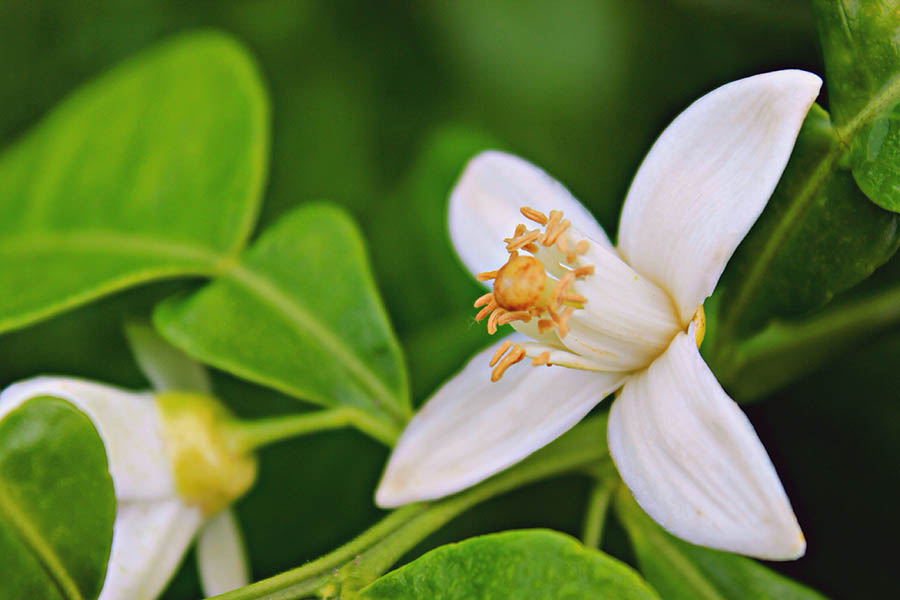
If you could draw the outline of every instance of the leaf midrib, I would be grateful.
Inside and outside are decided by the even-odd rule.
[[[402,421],[404,416],[395,406],[393,401],[395,396],[384,383],[352,350],[342,339],[335,335],[312,314],[295,302],[274,283],[240,263],[235,263],[233,267],[221,275],[239,285],[252,294],[261,301],[281,313],[301,336],[310,334],[335,356],[339,357],[344,367],[369,391],[374,402],[381,408]]]
[[[54,252],[64,249],[69,252],[86,251],[119,254],[146,255],[154,257],[164,256],[190,262],[199,267],[189,270],[191,274],[226,277],[236,282],[283,315],[298,331],[311,333],[330,351],[339,358],[346,369],[370,392],[376,404],[402,420],[404,416],[393,406],[394,395],[381,380],[352,351],[349,347],[310,313],[297,304],[275,284],[242,265],[234,254],[218,253],[199,246],[138,235],[127,235],[107,230],[31,234],[0,239],[0,253],[43,252]]]
[[[11,485],[7,482],[0,479],[0,518],[6,521],[25,546],[35,558],[37,562],[54,584],[62,597],[68,600],[85,600],[74,581],[68,573],[56,553],[50,545],[46,543],[36,527],[28,518],[25,512],[6,491]]]
[[[874,116],[900,101],[900,74],[896,74],[852,119],[840,127],[832,127],[831,129],[838,141],[827,154],[823,156],[802,190],[794,196],[784,218],[779,221],[771,235],[767,239],[758,258],[752,265],[732,303],[733,307],[721,324],[721,336],[726,339],[746,309],[753,294],[759,286],[765,273],[784,244],[796,221],[800,219],[812,205],[817,194],[833,171],[833,167],[849,151],[851,141],[858,131]]]

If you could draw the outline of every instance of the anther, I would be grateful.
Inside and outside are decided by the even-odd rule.
[[[529,323],[532,317],[530,312],[526,311],[514,311],[512,312],[508,312],[500,316],[497,320],[497,325],[501,326],[513,321],[520,320]]]
[[[572,306],[567,306],[559,316],[557,323],[560,338],[564,338],[567,334],[569,330],[568,324],[568,320],[571,315],[575,310]]]
[[[510,352],[503,357],[493,370],[491,376],[492,383],[500,380],[507,369],[511,366],[521,361],[525,356],[525,349],[517,343]]]
[[[473,306],[476,308],[489,304],[493,299],[493,292],[488,292],[478,298],[475,302]]]
[[[506,352],[512,344],[508,339],[499,346],[495,352],[490,360],[489,365],[490,367],[494,367],[495,365]]]
[[[550,351],[545,351],[536,357],[532,361],[532,366],[539,366],[544,365],[548,363],[550,358]]]
[[[538,329],[539,333],[544,333],[548,330],[553,328],[554,324],[553,320],[547,319],[540,319],[538,322]]]
[[[578,278],[594,274],[594,265],[585,265],[587,266],[578,267],[571,272]]]
[[[590,243],[586,240],[583,239],[576,243],[575,248],[575,252],[580,255],[586,254],[589,249]]]
[[[502,308],[496,308],[490,315],[487,325],[487,330],[490,335],[493,335],[497,330],[497,319],[501,316],[507,312],[507,311]]]
[[[548,228],[545,233],[543,244],[547,246],[553,245],[571,224],[570,220],[565,220],[557,226],[552,229]]]
[[[475,276],[477,280],[482,282],[494,279],[496,278],[498,271],[494,270],[496,271],[492,271],[480,273]]]
[[[522,215],[529,219],[542,225],[546,225],[548,221],[547,216],[533,208],[529,207],[522,207],[520,211]]]
[[[557,306],[561,301],[560,297],[564,294],[567,287],[574,281],[576,277],[573,271],[570,271],[563,276],[558,282],[551,296],[550,305]]]
[[[480,321],[495,310],[499,308],[497,304],[492,298],[490,303],[478,312],[475,318],[476,321]]]

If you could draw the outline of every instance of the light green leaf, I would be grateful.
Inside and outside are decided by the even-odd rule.
[[[158,278],[215,273],[241,250],[254,224],[265,176],[268,143],[266,99],[256,69],[244,50],[230,38],[212,32],[181,36],[134,57],[77,91],[47,116],[32,132],[0,157],[0,289],[16,291],[0,297],[0,331],[17,328],[114,291]]]
[[[900,47],[897,42],[900,32],[900,0],[888,0],[876,2],[839,0],[816,0],[813,4],[825,58],[830,104],[843,143],[850,145],[850,160],[854,176],[860,187],[873,202],[889,210],[900,211]]]
[[[642,599],[650,600],[660,598],[631,568],[601,552],[587,548],[571,537],[548,530],[506,532],[473,538],[460,543],[440,547],[377,580],[361,591],[360,598],[366,600],[425,598],[437,600],[502,599],[515,598],[519,600],[552,598],[556,600],[594,598],[609,600]]]
[[[236,375],[321,405],[354,407],[384,423],[399,425],[409,412],[406,372],[401,353],[375,287],[360,232],[341,209],[327,205],[309,205],[293,211],[266,232],[229,270],[199,292],[185,298],[179,296],[161,304],[154,313],[154,323],[163,336],[192,357]]]
[[[96,598],[102,588],[111,544],[115,509],[115,496],[103,444],[89,418],[66,402],[55,398],[42,397],[30,400],[0,420],[0,555],[3,565],[0,580],[0,597],[78,600]]]
[[[615,510],[631,541],[641,572],[666,600],[754,600],[762,598],[776,598],[780,600],[825,600],[822,595],[779,574],[746,557],[692,545],[669,534],[647,516],[634,500],[627,488],[621,486],[615,497]]]

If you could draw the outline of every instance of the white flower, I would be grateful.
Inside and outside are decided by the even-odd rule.
[[[220,593],[246,584],[247,572],[240,537],[232,514],[225,507],[249,487],[256,473],[253,459],[223,447],[214,422],[221,408],[208,397],[173,393],[136,393],[97,383],[66,377],[38,377],[12,385],[0,393],[0,419],[29,399],[48,396],[66,400],[90,418],[104,444],[116,499],[116,510],[111,551],[100,600],[151,600],[157,597],[178,567],[192,540],[201,532],[198,556],[205,593]]]
[[[691,104],[659,137],[635,176],[621,213],[618,247],[613,247],[600,226],[563,186],[526,161],[498,152],[483,152],[469,163],[450,197],[449,231],[462,262],[482,281],[494,280],[493,290],[476,301],[491,331],[508,322],[517,330],[496,350],[484,350],[435,393],[408,426],[394,450],[376,494],[376,502],[384,508],[441,497],[464,489],[510,466],[568,430],[611,392],[619,390],[609,416],[608,444],[619,473],[645,511],[673,534],[698,544],[767,559],[793,559],[805,553],[805,540],[774,468],[746,416],[724,392],[698,352],[705,328],[702,304],[712,292],[730,256],[761,213],[781,176],[804,118],[822,83],[818,77],[807,72],[788,70],[755,76],[724,85]],[[503,372],[528,356],[536,366]]]

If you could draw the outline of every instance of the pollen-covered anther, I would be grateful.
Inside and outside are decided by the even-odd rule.
[[[549,364],[550,355],[550,351],[544,351],[539,355],[532,360],[532,366],[538,366],[545,365]]]
[[[537,229],[533,230],[527,231],[513,238],[507,238],[504,240],[507,244],[506,249],[510,252],[521,249],[529,249],[533,246],[533,242],[537,241],[541,234],[540,230]]]
[[[529,207],[521,207],[520,210],[521,214],[527,218],[543,226],[547,224],[548,220],[547,216],[543,213],[533,208]]]
[[[512,344],[508,339],[499,346],[495,352],[490,360],[489,365],[490,367],[494,367],[496,364],[511,346]]]
[[[538,329],[539,333],[544,333],[549,330],[553,328],[555,324],[553,320],[549,319],[540,319],[538,322]]]
[[[515,311],[511,312],[508,312],[500,316],[497,320],[497,325],[501,326],[514,321],[520,320],[526,322],[530,322],[532,316],[529,311]]]
[[[499,362],[494,368],[491,375],[491,381],[496,382],[500,380],[507,369],[514,364],[518,363],[525,357],[526,351],[521,345],[515,344],[512,348]]]
[[[478,274],[476,277],[477,280],[482,282],[494,279],[496,278],[498,272],[496,271],[483,272]]]
[[[491,313],[487,325],[487,330],[490,335],[493,335],[497,330],[497,322],[498,318],[507,312],[507,311],[502,308],[495,308]]]

